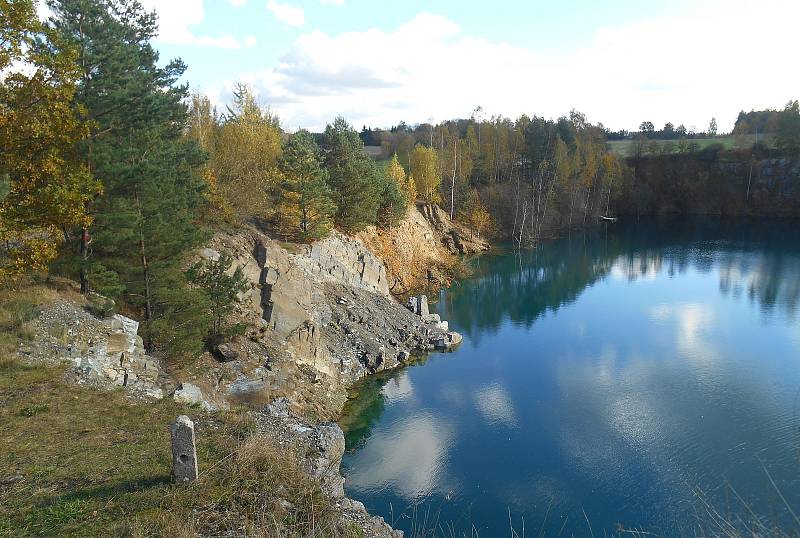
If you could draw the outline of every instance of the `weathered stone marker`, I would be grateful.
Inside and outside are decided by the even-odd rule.
[[[180,415],[170,427],[173,458],[172,477],[174,482],[181,483],[193,482],[198,476],[194,427],[194,423],[185,415]]]
[[[418,315],[423,316],[428,316],[429,312],[428,299],[426,295],[420,295],[418,298]]]

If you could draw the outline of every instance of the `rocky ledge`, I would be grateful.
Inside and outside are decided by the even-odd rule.
[[[298,414],[325,420],[337,418],[346,400],[348,387],[365,376],[399,367],[418,354],[452,348],[462,340],[459,334],[449,331],[448,324],[428,312],[427,307],[414,309],[405,308],[390,294],[383,262],[358,240],[335,233],[328,238],[308,246],[284,246],[254,229],[234,234],[219,234],[200,255],[212,258],[224,253],[234,258],[234,266],[241,266],[251,285],[241,296],[235,313],[236,321],[248,327],[247,334],[234,339],[205,357],[194,371],[186,371],[186,378],[175,380],[197,386],[211,405],[223,406],[227,403],[244,402],[256,407],[285,397]]]
[[[84,306],[66,301],[58,301],[43,310],[33,324],[34,337],[20,347],[19,354],[26,361],[50,364],[70,364],[70,373],[79,383],[104,388],[122,387],[136,397],[151,399],[163,398],[166,381],[159,360],[145,353],[142,339],[138,334],[139,323],[122,315],[101,319],[89,312]]]
[[[241,267],[251,286],[239,296],[233,321],[246,325],[247,333],[224,343],[185,369],[166,375],[158,360],[145,354],[136,321],[119,315],[100,320],[82,306],[63,300],[44,310],[35,324],[36,337],[19,352],[31,361],[66,362],[79,383],[90,383],[102,388],[122,387],[138,398],[161,398],[167,393],[180,402],[196,405],[206,410],[226,409],[235,403],[249,405],[264,434],[299,450],[299,457],[343,513],[369,536],[402,537],[381,519],[370,516],[361,504],[345,497],[339,466],[344,449],[344,434],[335,423],[346,401],[348,389],[362,377],[402,366],[419,354],[452,349],[463,340],[439,315],[430,312],[426,295],[412,296],[404,306],[390,294],[385,264],[360,241],[335,233],[328,238],[308,246],[279,244],[253,228],[233,234],[220,234],[197,256],[217,260],[223,253],[233,257],[235,267]]]
[[[344,435],[340,427],[334,422],[311,424],[292,413],[290,402],[282,398],[276,400],[261,411],[253,412],[262,434],[274,439],[278,445],[297,453],[311,476],[315,477],[341,514],[342,519],[350,522],[363,532],[363,536],[382,538],[402,538],[403,533],[393,529],[380,517],[371,516],[360,502],[347,498],[344,491],[344,480],[339,471],[345,448]]]

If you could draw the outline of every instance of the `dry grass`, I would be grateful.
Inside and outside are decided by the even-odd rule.
[[[234,451],[205,472],[195,484],[182,488],[174,488],[165,498],[158,516],[147,522],[139,520],[134,527],[134,536],[169,536],[177,529],[188,527],[204,535],[285,536],[350,536],[350,532],[340,521],[338,514],[317,483],[309,478],[306,472],[298,463],[298,458],[284,447],[277,446],[270,440],[256,435],[246,440]]]
[[[34,336],[32,329],[31,322],[37,318],[43,305],[55,299],[56,291],[28,280],[25,280],[0,288],[0,370],[10,368],[17,363],[16,351],[21,341],[30,341]]]
[[[357,235],[371,251],[385,263],[390,289],[394,295],[404,296],[418,290],[430,288],[432,284],[428,279],[429,270],[442,285],[449,285],[454,274],[458,273],[461,264],[459,258],[451,254],[435,239],[425,239],[414,229],[414,222],[404,221],[400,226],[388,230],[371,227]]]
[[[166,400],[153,403],[135,403],[122,390],[103,392],[73,384],[59,368],[25,365],[14,357],[20,342],[32,336],[29,324],[38,314],[41,305],[60,296],[55,290],[35,285],[0,290],[0,452],[0,537],[55,536],[154,536],[187,537],[200,535],[251,536],[359,536],[347,526],[322,492],[318,483],[309,477],[296,455],[255,434],[255,426],[244,410],[213,415]],[[171,454],[168,425],[181,413],[195,420],[201,478],[192,486],[174,486],[170,479]]]

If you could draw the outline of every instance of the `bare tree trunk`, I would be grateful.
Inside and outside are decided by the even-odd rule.
[[[515,209],[514,224],[512,230],[512,235],[511,233],[512,239],[516,234],[517,224],[519,216],[519,207],[520,185],[520,174],[517,174],[517,178],[515,190]]]
[[[543,224],[545,221],[548,208],[551,191],[549,188],[545,196],[543,212],[539,225],[537,236],[541,242]]]
[[[458,159],[457,148],[457,137],[454,143],[454,157],[453,170],[451,182],[451,197],[450,212],[450,216],[451,222],[454,218],[454,201],[455,185],[457,166]]]
[[[137,194],[136,199],[138,214],[140,220],[139,229],[139,237],[140,255],[142,267],[142,273],[144,285],[145,301],[145,320],[149,322],[152,318],[152,308],[150,284],[150,274],[148,261],[146,253],[145,238],[143,230],[143,217],[140,202]]]
[[[81,263],[80,272],[80,287],[82,295],[90,292],[90,284],[86,265],[89,257],[89,247],[91,240],[88,228],[89,227],[83,226],[81,235],[80,252]]]
[[[585,200],[583,219],[583,225],[585,225],[587,214],[589,210],[590,206],[591,197],[591,193],[593,189],[593,185],[589,185],[591,186],[587,189],[586,202]]]
[[[568,222],[570,230],[572,227],[572,220],[574,204],[574,200],[575,194],[574,189],[570,188],[570,201],[569,220]]]
[[[749,201],[749,195],[751,187],[752,174],[753,170],[753,163],[754,165],[752,158],[751,159],[750,166],[746,196],[746,201]]]
[[[521,222],[518,240],[518,249],[521,249],[522,238],[527,212],[527,200],[525,200],[523,204],[522,218],[522,222]]]
[[[610,200],[614,179],[613,173],[612,173],[607,195],[607,202],[605,211],[605,215],[609,217]]]

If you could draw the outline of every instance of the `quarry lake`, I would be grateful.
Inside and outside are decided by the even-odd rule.
[[[348,494],[401,530],[435,531],[435,535],[511,536],[511,530],[533,536],[605,536],[636,528],[664,536],[718,535],[724,525],[796,527],[800,504],[800,224],[795,221],[723,220],[634,220],[611,224],[518,253],[510,249],[473,260],[474,274],[441,293],[434,308],[465,339],[454,353],[435,354],[405,370],[363,383],[341,419],[348,445],[342,466]]]

